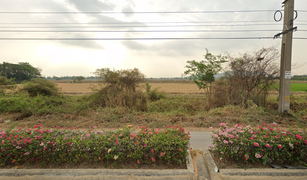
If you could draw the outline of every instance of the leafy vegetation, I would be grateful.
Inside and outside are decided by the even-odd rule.
[[[19,90],[19,91],[23,91],[28,93],[30,97],[34,97],[39,95],[46,96],[59,96],[59,90],[54,83],[44,79],[34,79],[34,80],[24,83],[20,89]]]
[[[306,131],[298,131],[298,129],[283,130],[276,128],[275,124],[268,125],[264,124],[261,126],[252,128],[251,126],[244,127],[238,124],[234,127],[229,127],[224,123],[220,123],[220,129],[213,131],[212,137],[213,143],[213,147],[209,147],[211,151],[215,156],[219,156],[223,161],[231,161],[239,164],[258,163],[262,163],[263,165],[272,164],[284,164],[307,165],[307,135]]]
[[[34,163],[39,164],[43,167],[53,164],[60,166],[66,164],[72,164],[77,165],[81,163],[98,164],[107,167],[113,167],[120,168],[123,163],[135,163],[140,167],[144,164],[174,164],[185,165],[188,160],[189,133],[185,133],[184,129],[179,126],[171,127],[167,126],[166,130],[150,130],[143,126],[140,132],[131,132],[132,124],[127,126],[114,132],[97,130],[95,126],[86,131],[76,131],[72,126],[69,130],[61,129],[60,127],[42,130],[41,124],[34,126],[34,129],[29,129],[9,130],[5,132],[0,131],[0,136],[3,140],[0,145],[0,167],[6,167],[16,165],[29,165]]]
[[[19,83],[23,81],[26,81],[41,77],[41,70],[37,68],[33,67],[33,66],[26,62],[20,62],[17,64],[15,64],[4,62],[1,64],[0,65],[0,70],[1,74],[0,75],[3,76],[7,77],[9,79],[13,79],[17,82]]]

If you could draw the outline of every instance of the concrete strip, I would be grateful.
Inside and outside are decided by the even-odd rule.
[[[119,180],[132,180],[136,179],[139,180],[143,179],[180,180],[194,180],[194,170],[190,153],[190,150],[188,154],[189,160],[187,163],[187,169],[173,169],[169,170],[137,169],[0,169],[0,180],[7,180],[5,179],[15,180],[38,179],[51,180],[58,179],[56,180],[76,179],[80,179]]]
[[[197,171],[197,180],[203,180],[210,179],[210,176],[207,169],[206,164],[204,160],[203,156],[198,154],[197,157],[196,163]]]
[[[271,169],[263,168],[253,168],[249,169],[245,169],[247,170],[241,169],[220,169],[220,173],[223,175],[234,176],[284,176],[307,176],[307,170],[301,169],[277,169],[269,168]]]
[[[212,180],[248,180],[268,180],[266,179],[275,180],[303,180],[307,179],[307,170],[301,169],[271,169],[263,168],[241,169],[218,169],[213,160],[208,150],[205,150],[204,153],[205,162],[207,166],[208,170],[209,173]]]
[[[219,173],[218,172],[219,170],[215,164],[211,156],[211,155],[207,149],[203,151],[203,155],[207,168],[208,171],[211,178],[211,180],[222,180],[222,179]]]

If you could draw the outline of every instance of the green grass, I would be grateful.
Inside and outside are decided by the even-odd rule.
[[[290,90],[292,92],[307,92],[307,83],[291,83]],[[279,89],[279,83],[276,83],[272,86],[276,89]]]

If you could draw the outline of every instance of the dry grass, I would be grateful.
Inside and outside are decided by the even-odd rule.
[[[150,84],[152,89],[157,88],[162,91],[169,94],[201,94],[205,92],[203,90],[199,90],[197,86],[195,84],[191,83],[152,83]],[[92,83],[56,83],[61,90],[64,94],[87,94],[92,93],[92,90],[89,88]]]

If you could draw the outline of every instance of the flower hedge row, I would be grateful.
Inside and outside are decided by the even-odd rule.
[[[294,164],[307,165],[307,134],[305,130],[301,131],[291,129],[287,131],[277,128],[275,124],[268,125],[264,124],[261,126],[252,128],[251,126],[244,127],[239,124],[232,128],[228,127],[225,123],[220,123],[220,128],[212,133],[213,146],[209,148],[213,154],[217,154],[221,156],[221,160],[228,160],[240,162],[244,161],[246,163],[250,162],[254,163],[257,162],[265,164]]]
[[[57,128],[41,130],[41,125],[36,125],[34,129],[18,130],[7,132],[0,131],[0,167],[4,167],[8,165],[31,163],[40,163],[44,165],[51,163],[61,164],[64,163],[70,163],[74,164],[86,162],[89,163],[97,163],[102,162],[105,166],[123,162],[129,162],[133,161],[139,164],[160,162],[181,164],[187,161],[190,133],[185,133],[184,129],[179,126],[171,127],[167,126],[166,130],[151,130],[147,129],[143,126],[140,132],[135,132],[131,131],[132,125],[127,125],[127,127],[120,129],[114,132],[108,131],[96,131],[95,126],[84,132],[72,128],[68,129]]]

